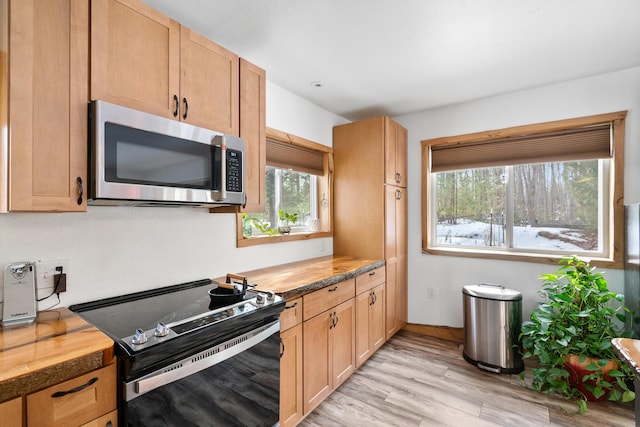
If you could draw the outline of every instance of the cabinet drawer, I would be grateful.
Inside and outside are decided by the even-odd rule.
[[[116,409],[116,363],[108,366],[31,394],[27,396],[27,424],[37,426],[54,426],[81,425],[100,417]]]
[[[285,306],[285,310],[281,313],[280,317],[281,327],[281,332],[286,330],[302,322],[303,304],[303,298],[299,297],[291,300],[287,300]]]
[[[355,279],[348,279],[337,284],[326,287],[303,296],[303,306],[304,320],[309,319],[355,296]]]
[[[82,427],[118,427],[117,410],[115,410],[101,417],[82,425]]]
[[[376,269],[358,276],[355,278],[356,284],[356,294],[359,294],[385,282],[385,267],[383,266]]]

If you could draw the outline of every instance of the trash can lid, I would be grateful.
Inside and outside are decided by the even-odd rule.
[[[501,285],[497,284],[482,283],[477,285],[468,285],[463,287],[463,293],[471,296],[497,300],[521,300],[523,295],[519,292],[514,290],[508,289]]]

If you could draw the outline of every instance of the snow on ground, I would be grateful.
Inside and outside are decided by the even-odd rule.
[[[437,228],[437,243],[447,245],[474,246],[491,246],[504,247],[504,235],[503,226],[494,224],[491,228],[489,223],[459,219],[457,224],[438,223]],[[586,242],[580,230],[574,230],[566,228],[521,226],[514,226],[514,247],[525,249],[529,248],[538,249],[576,251],[585,251],[583,247],[579,246],[580,242]],[[548,238],[543,236],[545,235],[554,236],[557,238]]]

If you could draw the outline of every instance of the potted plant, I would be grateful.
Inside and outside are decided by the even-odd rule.
[[[298,217],[298,213],[289,213],[282,210],[278,210],[278,214],[280,221],[284,223],[284,225],[280,226],[278,230],[280,234],[289,234],[291,230],[290,224],[296,224]]]
[[[633,383],[634,374],[631,368],[620,361],[611,344],[611,338],[632,336],[632,331],[623,329],[626,318],[622,304],[623,296],[610,291],[604,276],[587,262],[572,256],[560,260],[561,267],[554,273],[541,275],[543,290],[539,292],[544,299],[532,313],[530,319],[522,323],[521,334],[523,358],[537,358],[537,364],[532,370],[532,387],[539,392],[555,393],[577,401],[580,413],[585,413],[588,400],[610,400],[627,402],[634,400],[635,394],[628,386]],[[520,375],[524,379],[525,371]]]

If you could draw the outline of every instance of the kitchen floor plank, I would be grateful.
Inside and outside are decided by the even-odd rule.
[[[459,426],[470,425],[482,427],[501,426],[604,426],[627,427],[635,426],[634,405],[609,402],[589,403],[586,415],[578,415],[576,404],[557,397],[539,393],[527,388],[518,375],[496,374],[481,370],[465,361],[462,356],[462,344],[405,331],[400,331],[364,364],[345,382],[300,423],[300,427],[359,427],[396,426],[401,427]]]

